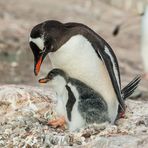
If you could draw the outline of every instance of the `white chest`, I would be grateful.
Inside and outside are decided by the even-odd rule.
[[[64,92],[63,93],[59,95],[58,93],[56,97],[57,99],[56,111],[58,115],[63,116],[65,117],[66,121],[68,121],[66,108],[66,104],[68,100],[68,93],[66,89],[62,91]]]

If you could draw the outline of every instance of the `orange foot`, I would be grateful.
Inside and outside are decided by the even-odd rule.
[[[121,118],[125,118],[125,112],[120,112],[119,115],[119,120]]]
[[[125,118],[125,111],[122,111],[120,110],[118,114],[118,119],[123,118]],[[127,106],[125,104],[125,109],[126,111]]]
[[[48,125],[49,125],[55,128],[59,127],[64,128],[64,126],[66,122],[64,117],[60,117],[60,118],[48,121]]]
[[[148,73],[146,73],[143,75],[144,79],[148,80]]]

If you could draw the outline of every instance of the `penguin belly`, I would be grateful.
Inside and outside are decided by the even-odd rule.
[[[68,121],[69,130],[72,131],[74,131],[83,127],[87,124],[86,123],[84,119],[81,115],[78,109],[78,101],[76,101],[75,106],[74,104],[73,109],[71,113],[71,118],[72,116],[71,121]]]
[[[57,94],[56,96],[57,100],[57,104],[56,105],[55,110],[58,116],[64,116],[66,121],[67,122],[68,122],[67,113],[65,106],[66,106],[66,103],[68,99],[68,93],[66,89],[64,89],[62,93],[63,94]]]
[[[59,68],[65,71],[69,76],[82,81],[93,89],[101,94],[107,103],[108,107],[109,114],[112,124],[115,120],[117,115],[118,107],[118,101],[111,82],[108,72],[104,63],[99,58],[91,44],[84,36],[80,35],[76,35],[72,37],[63,45],[56,52],[50,53],[49,54],[49,55],[53,68]]]
[[[56,112],[58,116],[64,116],[66,120],[68,119],[66,118],[67,116],[65,108],[65,106],[62,100],[58,100],[55,108]]]

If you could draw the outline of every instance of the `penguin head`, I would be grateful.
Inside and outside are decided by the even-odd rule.
[[[39,80],[39,83],[45,83],[49,82],[50,83],[50,87],[51,85],[55,91],[59,94],[61,94],[66,85],[68,81],[68,77],[67,75],[63,70],[59,69],[54,69],[52,70],[48,73],[46,77]]]
[[[37,25],[31,30],[29,42],[30,48],[31,48],[34,55],[34,71],[35,75],[39,75],[38,74],[40,70],[40,67],[44,59],[49,52],[55,52],[58,48],[59,43],[60,43],[61,38],[64,34],[66,31],[66,27],[63,26],[65,25],[59,22],[54,20],[49,20],[51,21],[46,21]],[[58,42],[58,45],[57,44]]]

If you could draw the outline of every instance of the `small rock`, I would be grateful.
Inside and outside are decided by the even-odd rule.
[[[136,126],[139,126],[143,124],[144,125],[145,124],[144,120],[139,120],[141,121],[136,122]]]
[[[13,62],[12,61],[11,66],[15,68],[16,66],[17,68],[18,64],[17,62]]]

